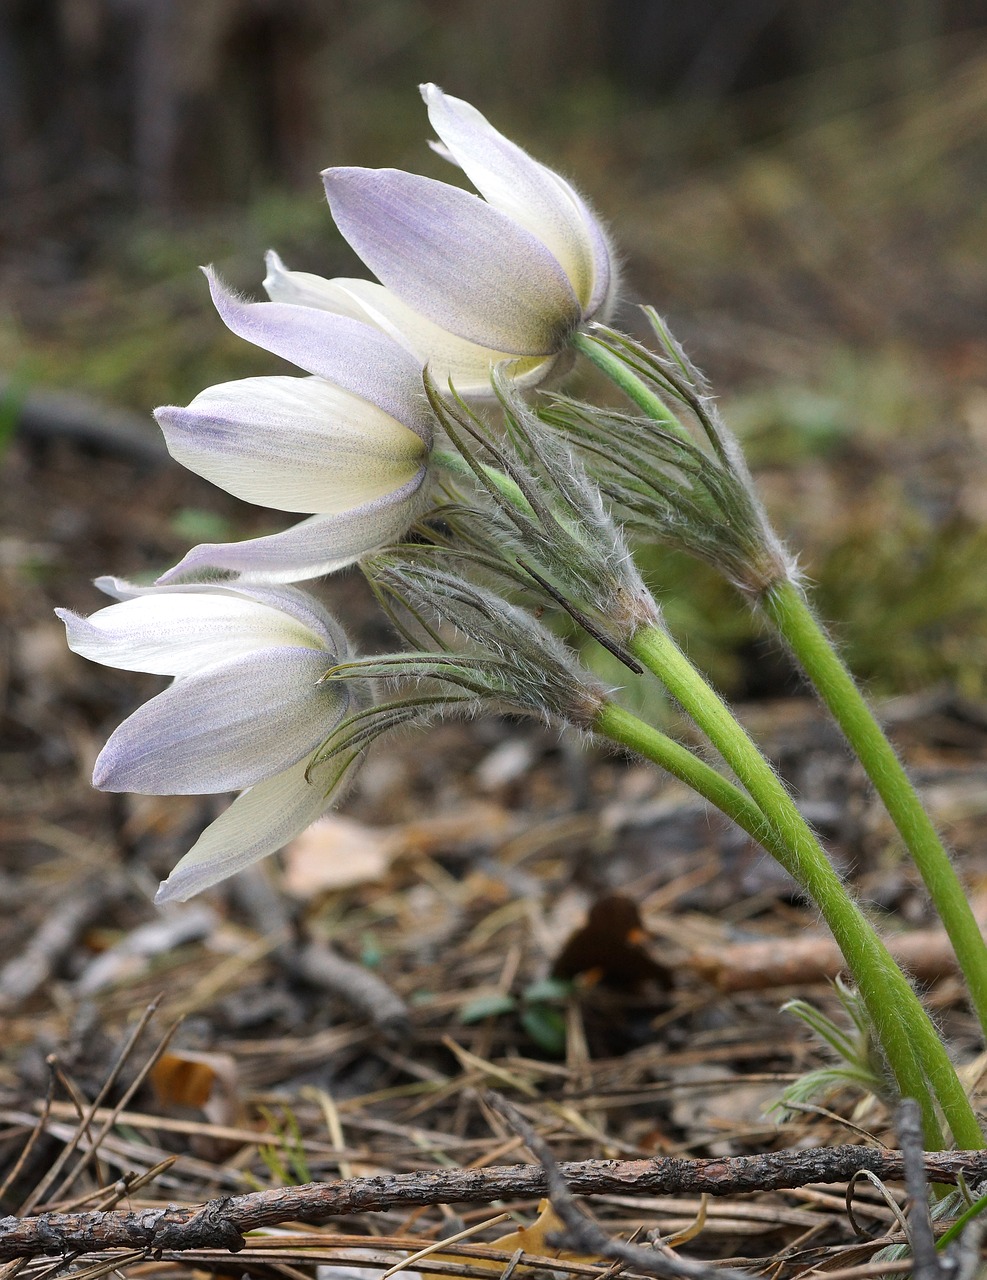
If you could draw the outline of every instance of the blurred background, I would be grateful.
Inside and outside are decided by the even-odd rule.
[[[638,301],[654,304],[711,379],[781,533],[789,538],[853,667],[878,698],[983,910],[987,849],[987,0],[14,0],[0,0],[0,1009],[0,1098],[14,1098],[0,1154],[16,1160],[55,1052],[94,1097],[113,1055],[106,1034],[167,986],[161,1025],[185,1015],[184,1045],[232,1054],[236,1115],[259,1117],[251,1092],[329,1080],[346,1091],[362,1169],[399,1122],[464,1135],[473,1103],[449,1089],[448,1034],[480,1054],[568,1055],[575,1099],[595,1099],[662,1078],[665,1047],[682,1049],[680,1071],[711,1071],[726,1099],[711,1155],[785,1140],[759,1119],[766,1075],[748,1101],[723,1073],[725,1027],[753,1072],[805,1070],[804,1035],[782,1026],[776,993],[721,997],[688,958],[761,928],[783,937],[819,929],[771,861],[652,768],[599,751],[575,749],[542,724],[491,717],[394,738],[372,754],[343,810],[263,866],[173,913],[152,908],[153,889],[226,802],[222,797],[117,796],[91,790],[92,763],[108,735],[162,681],[92,665],[68,652],[55,605],[90,613],[104,602],[90,581],[99,574],[157,574],[196,544],[274,532],[295,518],[243,505],[169,461],[149,414],[220,381],[291,370],[224,330],[197,266],[213,261],[231,284],[259,298],[265,249],[276,248],[290,267],[332,276],[364,272],[329,220],[318,171],[337,164],[396,166],[455,180],[433,152],[417,84],[427,79],[473,102],[497,127],[575,181],[610,225],[625,263],[621,324],[639,330]],[[647,553],[674,632],[732,698],[867,901],[911,924],[931,924],[927,906],[871,793],[780,650],[712,573],[668,553]],[[550,1008],[535,992],[597,894],[629,894],[662,944],[675,987],[580,1018],[578,998]],[[372,1023],[388,1006],[304,971],[286,937],[331,944],[399,992],[416,1039],[407,1058],[377,1044]],[[699,1114],[676,1102],[663,1132],[646,1090],[612,1121],[632,1151],[693,1152]],[[238,1151],[222,1178],[180,1165],[159,1183],[161,1197],[187,1199],[270,1182],[276,1171],[222,1139],[212,1151]],[[318,585],[363,648],[391,643],[356,572]],[[592,1125],[556,1153],[601,1154]],[[299,1103],[302,1131],[323,1134],[321,1103]],[[627,1074],[604,1074],[629,1044],[646,1047]],[[426,1160],[414,1126],[398,1159]],[[723,1147],[724,1125],[744,1116],[741,1139]],[[957,1058],[977,1041],[965,1023]],[[952,979],[936,1010],[960,998]],[[571,389],[594,390],[578,370]]]
[[[91,607],[90,573],[162,567],[192,543],[285,524],[176,479],[158,457],[148,410],[232,377],[273,371],[277,362],[226,334],[210,307],[197,264],[212,260],[235,285],[258,296],[264,249],[275,246],[290,266],[332,276],[363,271],[330,222],[317,174],[329,164],[395,165],[449,178],[427,147],[428,125],[415,85],[427,78],[472,101],[506,133],[576,180],[611,225],[625,260],[625,324],[635,327],[634,302],[654,302],[710,375],[749,451],[776,520],[796,546],[859,671],[883,694],[945,683],[975,698],[985,692],[987,368],[987,220],[987,5],[981,0],[693,0],[232,0],[4,0],[0,13],[0,416],[8,443],[8,545],[7,558],[77,607]],[[791,675],[719,583],[667,556],[658,564],[674,622],[690,631],[694,652],[733,694],[785,693]],[[141,458],[149,474],[101,495],[120,457]]]

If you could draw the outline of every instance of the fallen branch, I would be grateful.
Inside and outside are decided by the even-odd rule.
[[[400,1174],[382,1174],[340,1181],[281,1188],[214,1200],[200,1206],[155,1208],[135,1212],[47,1213],[28,1218],[0,1217],[0,1261],[46,1254],[79,1253],[118,1248],[178,1251],[218,1247],[234,1252],[243,1247],[243,1233],[292,1221],[321,1222],[329,1218],[391,1208],[527,1199],[543,1196],[549,1186],[544,1169],[535,1164],[475,1169],[442,1169]],[[559,1164],[558,1170],[572,1194],[706,1194],[715,1196],[794,1188],[813,1183],[840,1183],[867,1169],[883,1180],[902,1180],[903,1164],[901,1153],[854,1145],[729,1158],[689,1160],[665,1158],[624,1161],[592,1160]],[[974,1184],[987,1179],[987,1151],[925,1154],[923,1167],[929,1180],[942,1183],[955,1182],[961,1175]]]
[[[799,987],[832,979],[845,970],[845,960],[832,938],[821,936],[802,938],[782,938],[698,949],[687,962],[702,978],[724,992]],[[948,938],[943,930],[917,930],[887,939],[888,948],[899,965],[920,982],[931,982],[958,971],[956,958]]]
[[[788,935],[713,948],[702,947],[695,951],[688,962],[695,972],[724,992],[798,987],[835,978],[846,966],[836,942],[830,936],[820,934],[796,938]],[[941,928],[916,930],[886,937],[887,946],[897,963],[919,982],[928,983],[958,971],[956,958],[947,934]],[[970,899],[974,914],[982,928],[987,927],[987,895],[977,893]]]

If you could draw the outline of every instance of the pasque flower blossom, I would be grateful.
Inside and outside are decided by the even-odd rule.
[[[490,368],[506,359],[518,384],[531,386],[546,378],[581,323],[608,318],[613,305],[616,280],[612,251],[600,223],[573,186],[495,130],[475,108],[429,84],[421,87],[431,122],[441,141],[435,149],[463,170],[481,196],[425,177],[391,169],[330,168],[323,175],[330,207],[340,231],[382,283],[348,279],[327,280],[286,269],[276,254],[269,254],[266,287],[271,299],[325,309],[368,321],[394,337],[430,367],[440,386],[450,377],[462,395],[491,396]]]
[[[137,710],[112,734],[95,763],[93,782],[98,789],[153,794],[201,794],[247,789],[208,827],[160,888],[157,901],[182,900],[273,852],[321,815],[349,760],[312,764],[317,747],[362,698],[360,686],[320,682],[328,669],[348,655],[347,639],[338,624],[314,599],[292,587],[229,587],[202,585],[141,588],[109,577],[96,584],[119,601],[86,618],[64,609],[56,611],[65,624],[70,648],[102,665],[175,677],[170,686]]]
[[[424,507],[433,422],[425,401],[418,361],[378,329],[348,317],[304,305],[241,301],[207,270],[213,301],[230,330],[301,367],[314,377],[256,377],[217,385],[200,393],[187,408],[168,406],[155,411],[172,456],[186,467],[249,502],[291,512],[314,513],[311,518],[281,533],[238,543],[199,545],[160,580],[169,583],[209,575],[269,582],[301,581],[341,568],[371,550],[403,535]]]

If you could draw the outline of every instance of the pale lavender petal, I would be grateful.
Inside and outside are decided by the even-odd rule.
[[[424,317],[379,283],[357,278],[337,278],[329,280],[312,274],[290,270],[273,250],[264,256],[268,269],[263,285],[271,300],[317,307],[354,318],[381,330],[410,352],[422,367],[427,364],[437,385],[445,388],[451,380],[460,396],[471,399],[495,399],[490,377],[493,367],[502,361],[510,363],[511,375],[520,387],[534,386],[544,380],[552,366],[552,358],[518,359],[459,337]]]
[[[546,245],[561,265],[584,307],[593,294],[596,269],[591,232],[584,215],[586,210],[567,182],[494,129],[482,114],[466,101],[446,95],[432,83],[420,86],[433,127],[449,153],[487,202],[527,229]]]
[[[222,580],[222,575],[242,576],[258,583],[292,582],[310,579],[334,572],[353,563],[372,550],[401,538],[425,509],[427,494],[423,481],[426,473],[423,467],[420,474],[400,491],[354,511],[332,516],[315,516],[281,533],[237,543],[203,544],[192,549],[179,564],[161,576],[159,584],[169,584],[185,578]]]
[[[206,594],[243,598],[286,613],[312,632],[329,655],[341,659],[350,654],[349,640],[340,624],[317,599],[307,592],[288,585],[276,585],[217,583],[191,583],[171,585],[142,585],[131,583],[124,579],[106,575],[96,579],[94,585],[105,594],[122,601],[150,595],[173,595]]]
[[[275,251],[269,249],[265,255],[266,274],[263,285],[271,302],[307,306],[345,316],[360,322],[374,324],[358,301],[349,294],[345,287],[350,281],[337,278],[329,279],[310,273],[290,270]]]
[[[251,600],[217,593],[162,593],[158,592],[112,605],[85,619],[66,610],[54,611],[66,625],[69,648],[88,659],[119,669],[174,676],[187,675],[261,649],[290,645],[311,649],[322,648],[322,637],[285,612]]]
[[[262,377],[216,385],[199,394],[187,408],[166,406],[154,413],[172,456],[185,467],[245,501],[286,511],[329,514],[350,510],[399,490],[419,473],[428,448],[415,432],[375,405],[320,378]]]
[[[380,328],[408,349],[422,365],[428,365],[432,378],[439,387],[446,388],[451,381],[459,394],[470,399],[495,399],[490,379],[494,368],[505,361],[516,384],[524,388],[544,381],[553,362],[554,357],[518,359],[458,337],[422,316],[383,286],[374,282],[357,279],[338,279],[329,283],[351,299],[351,306],[362,306],[364,319]]]
[[[617,257],[602,223],[578,192],[557,175],[552,175],[563,185],[568,196],[575,204],[585,224],[593,263],[593,283],[589,299],[584,302],[584,318],[604,323],[610,319],[615,305],[619,286],[619,275]]]
[[[197,674],[180,677],[160,695],[141,706],[111,736],[94,766],[93,784],[100,789],[159,795],[212,793],[244,788],[285,769],[313,751],[343,716],[349,696],[336,685],[318,683],[332,661],[324,651],[298,648],[266,649]]]
[[[521,356],[549,355],[564,347],[581,317],[580,304],[560,263],[536,236],[477,197],[439,182],[393,169],[336,168],[323,173],[330,206],[340,231],[378,278],[402,300],[441,327],[482,346]]]
[[[346,761],[331,760],[308,770],[308,760],[303,760],[289,769],[259,783],[239,796],[225,812],[205,830],[194,846],[179,862],[157,893],[156,903],[183,901],[280,849],[323,814],[340,782]]]
[[[407,352],[376,329],[344,316],[312,307],[284,303],[243,301],[226,288],[210,267],[205,270],[215,306],[227,327],[239,336],[290,361],[310,373],[323,378],[377,406],[415,432],[427,444],[431,444],[432,419],[422,393],[420,368]]]

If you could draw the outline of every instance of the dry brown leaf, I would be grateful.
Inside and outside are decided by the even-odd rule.
[[[389,827],[374,827],[331,813],[309,828],[288,845],[284,853],[284,890],[295,897],[306,900],[312,894],[376,882],[385,876],[395,858],[429,856],[448,849],[476,844],[488,846],[512,834],[515,825],[512,817],[501,807],[486,802],[467,806],[461,811]]]
[[[565,1234],[565,1227],[548,1200],[544,1199],[539,1202],[539,1216],[529,1227],[523,1227],[491,1242],[489,1246],[503,1252],[506,1258],[519,1249],[530,1255],[583,1263],[595,1264],[600,1261],[599,1257],[580,1255],[548,1244],[548,1237]],[[499,1273],[504,1269],[504,1260],[469,1258],[469,1266]],[[450,1255],[436,1252],[430,1255],[431,1259],[446,1262],[462,1261]],[[422,1271],[420,1280],[448,1280],[437,1274]]]
[[[228,1054],[206,1053],[187,1050],[162,1053],[152,1069],[149,1078],[160,1108],[167,1112],[194,1110],[202,1113],[212,1125],[231,1126],[239,1119],[242,1109],[236,1060]]]
[[[317,893],[376,882],[386,874],[395,855],[395,843],[390,829],[375,828],[348,818],[333,814],[312,825],[288,845],[284,853],[283,889],[293,897],[305,899]]]
[[[643,925],[637,903],[625,895],[609,894],[592,903],[586,922],[570,935],[552,965],[551,976],[565,980],[579,977],[587,986],[597,981],[615,989],[633,992],[652,980],[665,989],[671,985],[671,974],[647,951],[648,935]]]

